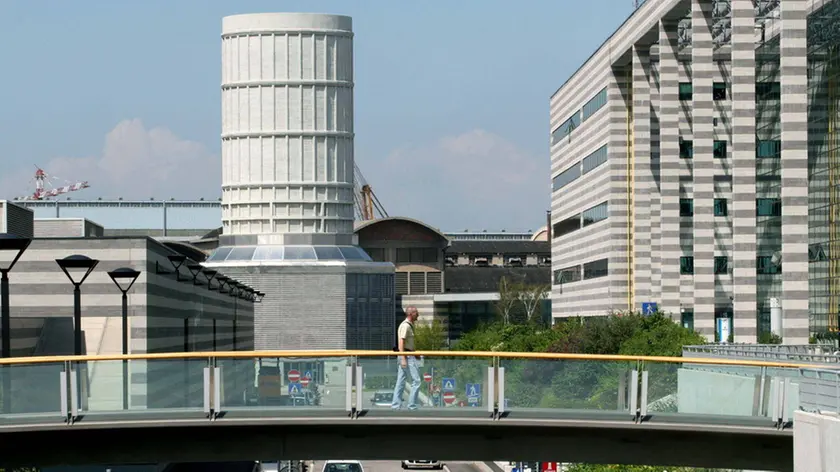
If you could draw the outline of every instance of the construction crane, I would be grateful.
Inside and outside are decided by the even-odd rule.
[[[354,172],[354,197],[357,220],[364,221],[387,217],[388,215],[381,203],[376,196],[372,188],[363,175],[358,165],[355,165]]]
[[[87,181],[83,181],[74,183],[60,187],[48,188],[50,180],[55,178],[36,165],[36,169],[34,177],[35,185],[34,194],[17,198],[16,200],[43,200],[63,194],[84,189],[90,186]]]

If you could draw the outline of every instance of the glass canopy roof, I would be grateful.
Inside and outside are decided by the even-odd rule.
[[[359,247],[353,246],[310,246],[306,245],[298,246],[279,246],[261,245],[254,246],[219,247],[207,260],[207,262],[295,261],[372,261],[369,255]]]

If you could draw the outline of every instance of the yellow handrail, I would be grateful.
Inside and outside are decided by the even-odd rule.
[[[225,359],[290,358],[395,357],[396,353],[392,351],[342,350],[270,350],[268,351],[219,351],[170,353],[63,356],[37,356],[0,359],[0,365],[21,365],[72,362],[87,362],[133,360]],[[840,369],[840,365],[814,364],[736,359],[674,357],[656,356],[608,355],[559,353],[490,352],[485,351],[416,351],[411,355],[430,357],[504,359],[593,361],[670,363],[785,368],[808,368],[823,367]]]

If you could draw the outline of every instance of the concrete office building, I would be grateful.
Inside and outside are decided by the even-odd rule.
[[[392,348],[394,340],[394,264],[375,262],[353,242],[354,197],[353,60],[352,18],[344,16],[292,13],[234,15],[222,20],[222,232],[218,239],[221,245],[205,264],[236,277],[268,295],[258,307],[255,315],[256,349],[293,349]]]
[[[754,342],[770,329],[770,305],[780,302],[783,322],[780,334],[786,343],[806,343],[813,334],[836,329],[840,295],[840,247],[831,242],[837,240],[837,148],[840,2],[836,0],[648,0],[606,41],[551,98],[553,317],[602,315],[611,310],[641,309],[643,304],[653,302],[712,340],[731,334],[736,342]]]

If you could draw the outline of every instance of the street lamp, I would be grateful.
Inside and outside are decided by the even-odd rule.
[[[139,276],[140,272],[131,268],[124,267],[108,272],[108,274],[122,293],[122,355],[128,355],[128,302],[127,293],[131,288]],[[129,386],[128,377],[128,363],[127,359],[123,359],[123,409],[128,411],[128,390]]]
[[[195,263],[191,263],[186,265],[193,278],[194,285],[201,285],[200,279],[198,281],[198,276],[202,273],[203,267],[202,265]]]
[[[243,285],[238,282],[233,280],[229,280],[228,285],[229,289],[228,292],[231,297],[233,297],[233,314],[232,333],[232,337],[233,351],[237,351],[237,298],[239,293],[242,289]]]
[[[180,272],[179,270],[181,266],[186,260],[186,256],[182,255],[168,255],[167,257],[174,269],[176,277],[176,281],[180,281]]]
[[[7,233],[0,233],[0,329],[2,333],[2,358],[11,357],[10,298],[10,291],[8,274],[31,243],[31,239],[21,237]],[[3,413],[11,413],[11,374],[10,369],[7,365],[3,377]]]
[[[215,290],[212,285],[212,280],[216,277],[217,273],[218,272],[212,269],[203,269],[202,273],[203,273],[207,280],[208,288],[208,290]]]
[[[31,239],[27,238],[23,238],[9,233],[0,233],[0,330],[2,330],[2,358],[11,357],[10,314],[10,295],[8,274],[31,243]]]
[[[56,262],[74,286],[74,351],[75,355],[82,355],[81,305],[81,296],[80,287],[97,265],[99,261],[83,255],[73,255],[60,259],[56,259]]]

